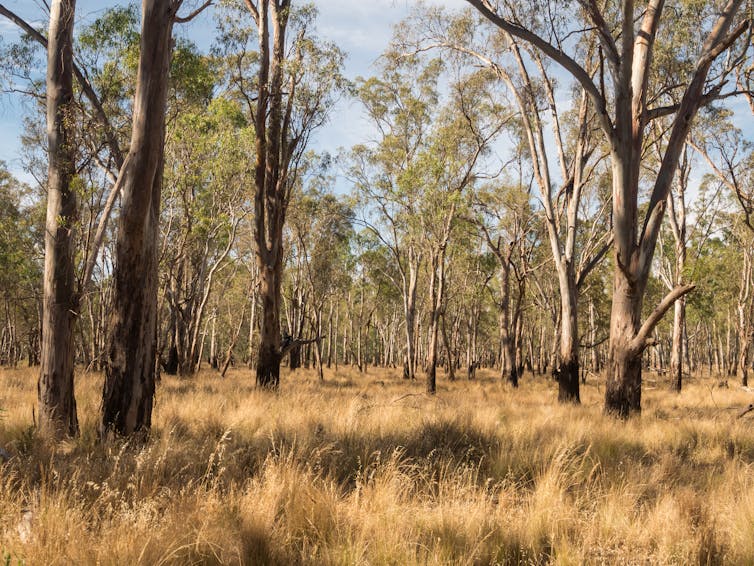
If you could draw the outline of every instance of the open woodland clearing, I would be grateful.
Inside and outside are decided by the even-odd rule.
[[[662,380],[646,391],[643,415],[624,422],[602,415],[603,382],[591,376],[582,388],[582,406],[558,405],[553,380],[526,374],[517,391],[500,381],[498,373],[480,370],[476,380],[447,382],[441,374],[436,396],[425,395],[420,384],[403,381],[396,371],[372,369],[365,375],[343,366],[320,383],[314,371],[285,372],[278,394],[256,389],[252,372],[232,369],[224,380],[209,370],[191,379],[164,378],[158,387],[151,438],[142,449],[119,440],[98,444],[96,416],[103,375],[83,373],[76,381],[81,418],[81,437],[55,446],[38,436],[32,426],[36,371],[0,369],[3,388],[0,441],[13,456],[3,467],[0,489],[2,551],[9,563],[42,564],[481,564],[508,563],[683,564],[750,563],[754,558],[754,421],[735,417],[754,395],[736,386],[717,388],[713,379],[691,379],[680,394],[668,394]]]
[[[0,150],[0,433],[0,546],[6,564],[518,564],[543,563],[754,564],[753,391],[748,387],[754,356],[754,18],[751,0],[427,0],[423,2],[251,0],[0,0],[0,92],[13,102],[16,151]]]

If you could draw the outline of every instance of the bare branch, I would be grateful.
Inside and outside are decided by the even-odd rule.
[[[198,8],[186,16],[185,17],[181,17],[176,14],[174,21],[177,23],[186,23],[191,21],[207,8],[213,4],[213,0],[206,0],[206,2]]]
[[[606,100],[592,80],[590,74],[576,61],[567,54],[535,33],[498,15],[488,0],[466,0],[473,6],[486,18],[502,30],[529,43],[540,50],[572,75],[588,93],[595,107],[601,126],[610,139],[613,135],[613,125],[608,113]]]
[[[105,130],[105,135],[109,149],[118,168],[122,167],[124,160],[123,154],[120,147],[114,130],[105,112],[101,102],[93,87],[79,67],[74,62],[73,69],[74,74],[84,94],[95,109],[95,116]],[[7,8],[0,4],[0,15],[4,16],[13,22],[38,43],[47,49],[47,39],[37,30],[22,18]]]
[[[576,285],[577,289],[581,287],[585,280],[594,268],[601,262],[605,255],[611,248],[613,244],[613,239],[612,236],[603,245],[589,260],[581,269],[577,277]]]
[[[617,72],[620,60],[618,50],[611,32],[595,1],[596,0],[579,0],[579,2],[586,11],[596,28],[600,38],[600,42],[613,72],[613,76],[617,76]]]
[[[251,14],[257,26],[259,25],[259,17],[260,17],[258,8],[252,0],[245,0],[245,3]]]
[[[635,352],[641,352],[649,345],[648,341],[654,329],[671,306],[679,299],[696,288],[695,284],[682,285],[677,286],[669,292],[655,308],[646,320],[642,325],[634,339],[632,340],[630,348]]]

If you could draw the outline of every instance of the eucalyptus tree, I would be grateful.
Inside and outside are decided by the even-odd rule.
[[[656,243],[675,171],[694,118],[700,107],[732,94],[724,88],[750,45],[745,37],[750,21],[742,12],[743,0],[729,0],[719,6],[671,4],[674,10],[693,9],[698,16],[687,43],[670,47],[673,58],[655,61],[654,54],[663,26],[675,26],[675,18],[665,17],[666,1],[650,0],[643,8],[628,0],[604,7],[592,0],[558,3],[557,9],[535,9],[527,3],[502,5],[488,0],[467,1],[495,26],[531,46],[563,68],[586,93],[596,120],[610,146],[613,200],[612,204],[614,269],[609,356],[604,411],[623,417],[641,410],[641,355],[652,341],[653,330],[674,301],[695,288],[691,283],[676,287],[667,294],[642,323],[642,308]],[[667,143],[657,175],[642,179],[642,161],[646,143],[646,126],[659,117],[669,117],[671,124]],[[666,81],[662,65],[696,52],[688,72],[681,82]],[[652,186],[644,223],[639,225],[639,187],[645,183]],[[593,65],[583,54],[591,52],[583,47],[594,35],[599,45],[600,65]]]
[[[450,90],[450,100],[438,113],[426,144],[417,157],[418,185],[415,190],[420,194],[419,213],[424,244],[429,261],[429,307],[426,390],[431,394],[436,393],[436,371],[438,360],[438,340],[446,293],[447,248],[453,231],[471,200],[468,190],[478,177],[495,175],[484,171],[484,157],[490,153],[490,147],[499,133],[511,119],[510,114],[504,111],[494,92],[488,72],[456,76]]]
[[[164,367],[167,372],[190,376],[197,370],[202,328],[206,315],[208,303],[218,277],[234,261],[243,261],[243,250],[238,248],[237,235],[245,216],[246,186],[251,177],[245,154],[253,146],[254,136],[238,104],[223,98],[216,98],[210,102],[205,100],[183,111],[175,120],[167,138],[166,151],[168,158],[163,199],[163,248],[161,252],[164,300],[169,315],[159,350],[169,349]]]
[[[168,84],[173,45],[172,29],[175,23],[188,21],[209,5],[209,1],[184,18],[177,14],[184,0],[144,0],[142,4],[142,18],[138,69],[134,98],[130,147],[115,185],[122,193],[113,277],[114,284],[100,426],[100,435],[112,433],[127,435],[146,432],[150,428],[155,387],[157,327],[157,300],[160,203],[163,179],[165,134],[165,120],[168,98]]]
[[[604,215],[605,209],[586,203],[589,186],[602,159],[594,134],[594,117],[588,106],[588,100],[585,90],[575,94],[576,101],[558,99],[554,74],[540,54],[505,31],[478,25],[474,13],[466,12],[451,16],[441,9],[426,9],[418,11],[410,23],[411,33],[405,34],[413,48],[422,50],[441,49],[462,58],[468,65],[481,66],[506,87],[511,99],[509,106],[518,112],[518,119],[513,127],[520,135],[520,142],[528,151],[528,160],[543,209],[542,217],[549,241],[560,293],[559,334],[560,353],[558,367],[552,368],[559,384],[559,401],[564,402],[579,402],[578,291],[589,273],[609,249],[605,223],[593,222],[590,227],[601,226],[596,232],[581,224],[585,214]]]
[[[74,271],[74,229],[78,209],[74,183],[76,171],[76,150],[72,126],[74,110],[73,95],[73,27],[75,15],[75,0],[55,0],[51,6],[48,38],[47,81],[47,132],[49,161],[47,191],[47,212],[45,234],[45,265],[44,276],[41,363],[39,385],[40,428],[52,437],[73,436],[79,434],[74,391],[74,317],[78,309]]]
[[[497,309],[500,350],[501,377],[514,387],[518,387],[521,370],[520,350],[524,303],[527,284],[531,271],[531,259],[533,247],[537,244],[534,226],[536,215],[531,206],[528,188],[522,183],[523,179],[519,176],[518,180],[511,178],[504,179],[500,182],[480,188],[475,198],[476,221],[484,241],[496,260],[497,279],[495,287],[489,286]]]
[[[256,258],[259,268],[259,292],[262,308],[258,357],[256,367],[256,381],[259,386],[274,389],[279,386],[279,372],[282,355],[280,330],[281,292],[284,259],[283,230],[292,190],[297,183],[300,165],[315,131],[326,123],[337,99],[349,87],[341,72],[345,55],[336,46],[317,37],[315,29],[316,9],[310,4],[295,9],[290,0],[226,0],[223,4],[227,9],[220,23],[221,33],[219,52],[225,64],[227,84],[230,94],[242,102],[256,136],[254,163],[254,198]],[[250,15],[253,25],[245,25]]]
[[[302,264],[305,283],[308,288],[308,292],[311,315],[310,325],[317,369],[320,380],[324,379],[323,370],[323,349],[322,344],[325,307],[327,303],[332,301],[336,293],[350,284],[348,273],[351,260],[350,246],[353,236],[353,228],[350,222],[352,212],[349,206],[330,191],[328,185],[332,179],[327,175],[316,175],[308,182],[306,191],[296,197],[292,204],[290,223],[294,242],[291,247],[295,247]],[[328,347],[331,347],[333,337],[331,329],[328,333]]]
[[[73,73],[73,29],[75,13],[75,0],[57,0],[50,6],[48,38],[44,38],[41,33],[19,19],[14,21],[22,27],[26,26],[41,39],[47,51],[46,92],[46,119],[47,165],[46,178],[47,210],[45,229],[45,263],[43,285],[41,364],[38,391],[40,427],[44,433],[55,438],[78,435],[78,429],[74,385],[75,340],[73,331],[79,304],[74,271],[78,214],[76,187],[77,159],[78,155],[75,127],[77,110],[74,98]],[[11,19],[16,16],[0,5],[0,13]]]
[[[370,143],[357,145],[352,148],[350,174],[362,215],[360,221],[389,251],[396,269],[394,273],[389,273],[390,280],[402,295],[406,345],[405,365],[409,379],[415,379],[417,363],[417,295],[420,272],[423,260],[421,213],[422,170],[421,157],[428,147],[434,111],[440,99],[438,82],[443,66],[439,59],[426,60],[420,56],[404,57],[398,53],[389,51],[382,57],[382,76],[358,80],[358,95],[368,118],[378,133],[377,139]]]

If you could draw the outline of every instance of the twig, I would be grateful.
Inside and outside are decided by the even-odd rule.
[[[737,418],[739,419],[741,418],[750,412],[754,411],[754,404],[749,404],[743,411],[738,414]]]

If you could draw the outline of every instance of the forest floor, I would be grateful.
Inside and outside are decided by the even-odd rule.
[[[35,436],[31,415],[36,402],[36,369],[0,370],[0,443],[13,457],[0,468],[0,551],[5,564],[49,565],[54,564],[319,564],[629,564],[754,563],[754,412],[738,419],[741,409],[754,401],[754,394],[731,383],[730,388],[717,388],[715,379],[690,380],[682,394],[671,394],[655,375],[648,376],[642,416],[623,422],[602,415],[603,386],[592,376],[582,390],[583,406],[557,406],[555,385],[549,378],[525,376],[518,391],[500,383],[490,371],[479,371],[477,380],[450,383],[440,376],[437,396],[425,396],[422,381],[404,382],[396,371],[370,369],[366,376],[343,367],[320,384],[311,370],[284,373],[278,395],[255,390],[252,372],[232,369],[224,380],[211,371],[190,379],[164,378],[158,388],[151,439],[144,448],[117,441],[98,443],[95,434],[102,375],[78,375],[77,392],[81,437],[54,448]]]

